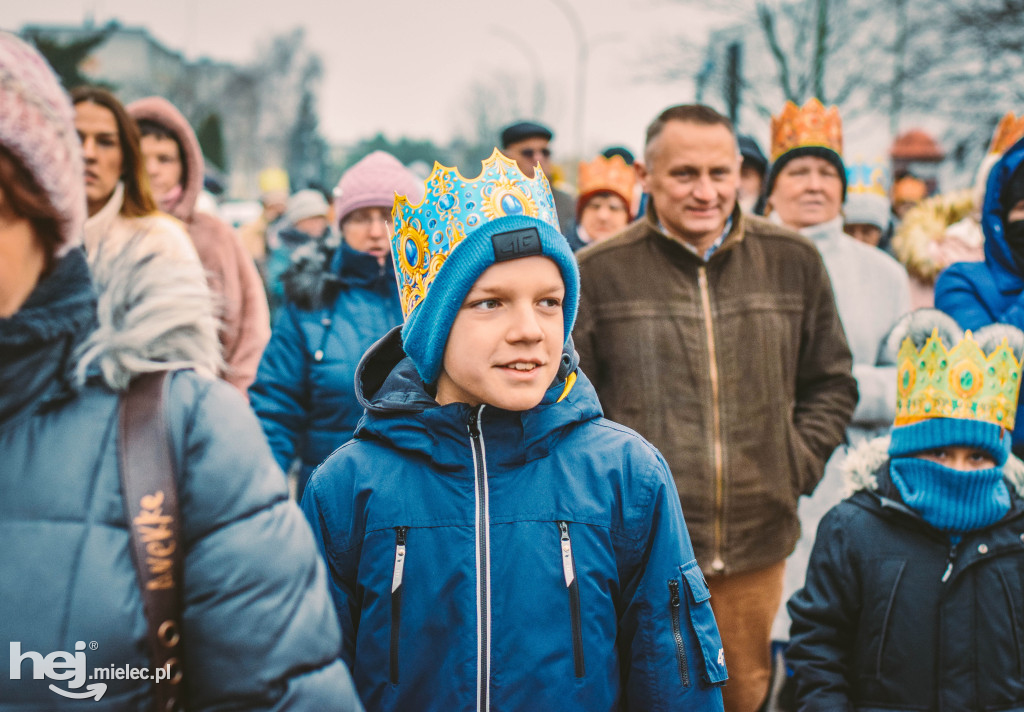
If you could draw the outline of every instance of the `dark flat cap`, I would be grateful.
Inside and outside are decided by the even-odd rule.
[[[526,121],[521,121],[512,124],[503,129],[501,133],[501,145],[503,149],[510,145],[530,138],[539,137],[549,140],[553,139],[553,132],[545,126],[536,122]]]
[[[753,138],[747,135],[739,135],[737,138],[740,152],[745,162],[750,162],[763,176],[766,172],[768,161],[766,157],[757,143]]]
[[[602,153],[603,157],[610,159],[614,156],[619,156],[624,159],[625,163],[628,165],[633,165],[635,161],[635,158],[631,151],[624,147],[620,146],[614,146],[605,149]]]

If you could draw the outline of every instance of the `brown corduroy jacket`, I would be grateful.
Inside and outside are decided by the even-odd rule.
[[[662,233],[653,209],[618,236],[578,253],[581,276],[580,311],[573,333],[583,369],[596,388],[607,417],[635,429],[662,451],[672,469],[698,562],[707,573],[740,573],[765,567],[787,558],[799,536],[798,497],[811,492],[822,477],[825,461],[841,441],[857,401],[856,383],[851,374],[851,356],[835,304],[831,284],[820,255],[808,239],[735,209],[729,234],[706,263],[679,241]]]

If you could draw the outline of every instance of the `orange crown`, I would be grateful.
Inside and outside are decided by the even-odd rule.
[[[1012,111],[1004,115],[995,129],[989,149],[989,154],[994,154],[1001,155],[1024,136],[1024,115],[1018,118]]]
[[[585,197],[595,192],[608,191],[615,193],[624,199],[628,207],[631,205],[636,178],[635,170],[626,163],[622,156],[617,155],[607,158],[599,155],[588,163],[581,161],[579,165],[577,190],[580,197]]]
[[[774,161],[784,154],[796,148],[811,147],[824,147],[842,156],[842,123],[837,106],[830,106],[827,110],[817,98],[812,98],[806,102],[802,108],[788,100],[780,116],[772,117],[771,128],[772,139],[771,146],[771,160]]]

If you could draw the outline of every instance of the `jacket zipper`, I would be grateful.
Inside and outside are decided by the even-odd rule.
[[[676,654],[681,682],[684,687],[690,687],[690,681],[685,646],[680,627],[680,615],[681,601],[678,581],[674,579],[668,581],[670,593],[671,619],[676,648]]]
[[[576,677],[581,678],[585,676],[585,666],[583,648],[579,586],[567,521],[558,521],[558,525],[560,533],[560,545],[564,580],[568,589],[572,631],[574,668]]]
[[[468,426],[473,456],[475,476],[476,533],[478,662],[477,707],[478,712],[489,712],[490,644],[490,601],[489,510],[488,487],[484,441],[480,422],[484,405],[480,405],[476,410],[470,413]]]
[[[715,476],[715,510],[713,526],[714,534],[714,557],[711,565],[713,570],[717,572],[724,571],[725,565],[721,556],[723,535],[724,502],[723,450],[721,434],[719,377],[706,264],[698,267],[698,283],[701,294],[702,309],[706,327],[706,336],[709,359],[709,373],[712,395],[713,431],[713,457]]]
[[[943,583],[947,582],[952,573],[957,556],[957,544],[955,543],[951,545],[951,546],[947,560],[947,567],[941,579]]]
[[[391,620],[390,643],[390,680],[392,684],[399,684],[399,665],[398,660],[402,594],[402,584],[406,552],[406,538],[408,527],[400,526],[395,528],[396,534],[396,546],[394,567],[391,592]]]

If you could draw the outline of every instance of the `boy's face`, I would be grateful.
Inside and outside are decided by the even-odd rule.
[[[532,256],[494,264],[483,272],[466,297],[455,319],[445,348],[442,371],[438,379],[436,400],[442,405],[459,401],[473,405],[485,404],[513,411],[527,410],[537,405],[554,380],[559,367],[564,339],[562,305],[566,289],[561,274],[554,261],[541,256]]]
[[[140,143],[142,154],[150,181],[150,186],[154,196],[158,201],[180,184],[183,177],[183,167],[178,144],[174,139],[152,135],[142,136]]]
[[[918,453],[916,457],[934,462],[956,470],[969,471],[992,468],[996,466],[994,459],[987,451],[974,448],[953,446]]]

